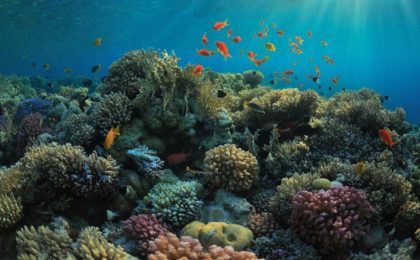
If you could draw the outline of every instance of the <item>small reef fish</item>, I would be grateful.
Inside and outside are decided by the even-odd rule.
[[[88,87],[92,86],[93,82],[91,79],[87,78],[86,78],[82,80],[82,84],[84,87]]]
[[[282,74],[283,75],[293,75],[294,73],[294,71],[292,70],[285,70],[287,71],[283,71]]]
[[[257,104],[249,101],[244,101],[243,103],[243,107],[251,110],[254,112],[260,113],[264,114],[265,113],[263,109]]]
[[[269,60],[269,56],[267,55],[263,57],[262,62],[263,63],[267,62]]]
[[[273,75],[278,75],[279,73],[280,72],[277,71],[273,72]]]
[[[379,132],[379,136],[381,140],[391,148],[395,146],[396,144],[393,140],[391,133],[386,129],[380,129]]]
[[[277,32],[276,32],[278,36],[284,36],[284,34],[285,34],[283,30],[277,30]]]
[[[365,169],[365,163],[364,161],[360,161],[356,163],[355,168],[355,173],[357,177],[358,175],[358,177],[362,175],[364,173]]]
[[[333,78],[332,77],[331,82],[336,85],[337,85],[339,80],[340,80],[341,77],[339,76],[337,76]]]
[[[106,216],[108,221],[111,221],[118,217],[120,217],[120,214],[117,212],[111,210],[107,210],[106,212]]]
[[[235,43],[240,43],[242,40],[240,36],[236,36],[231,40]]]
[[[222,22],[217,22],[213,25],[213,29],[216,30],[220,30],[224,28],[228,25],[228,20],[226,20]]]
[[[260,67],[258,66],[262,65],[263,61],[262,60],[258,60],[254,59],[252,60],[257,67]]]
[[[294,37],[296,41],[297,42],[300,44],[298,45],[302,45],[304,41],[301,37],[302,36],[296,36]]]
[[[244,50],[240,50],[239,54],[242,55],[244,52]]]
[[[262,26],[264,25],[264,20],[260,20],[259,24]]]
[[[282,77],[281,80],[285,83],[287,84],[291,82],[291,79],[284,77]]]
[[[263,38],[263,34],[260,30],[257,34],[259,38]]]
[[[328,46],[328,42],[324,40],[322,40],[320,41],[321,45],[326,46]]]
[[[95,65],[91,68],[91,72],[94,73],[95,73],[101,69],[101,64],[97,64]]]
[[[230,56],[228,48],[224,42],[218,41],[217,40],[216,44],[218,52],[223,56],[224,56],[225,61],[226,59],[227,58],[231,58],[231,54]]]
[[[380,96],[380,99],[381,103],[385,103],[384,102],[389,100],[391,98],[387,95],[383,96]]]
[[[45,64],[43,64],[43,68],[48,71],[49,71],[50,67],[51,66],[47,63]]]
[[[275,29],[277,28],[277,26],[275,22],[272,22],[272,28]]]
[[[227,38],[230,38],[232,34],[232,29],[229,29],[227,32]]]
[[[215,53],[215,51],[211,51],[207,49],[199,49],[201,50],[197,50],[197,54],[203,56],[213,56]]]
[[[257,57],[257,54],[251,51],[248,51],[247,55],[250,60],[253,61],[255,57],[256,55]]]
[[[299,88],[305,87],[304,86],[304,84],[302,83],[300,83],[296,86]]]
[[[99,47],[102,43],[102,39],[100,38],[96,38],[94,41],[94,45],[95,47]]]
[[[195,76],[197,76],[201,75],[201,74],[203,70],[204,69],[202,65],[198,64],[197,64],[193,70],[192,74]]]
[[[223,98],[228,94],[222,90],[218,89],[220,90],[218,90],[213,94],[217,97],[219,98]]]
[[[104,148],[107,150],[109,150],[115,143],[116,138],[119,136],[120,136],[120,128],[118,127],[114,128],[113,126],[109,131],[107,135],[106,136],[104,143]]]
[[[73,70],[70,68],[65,68],[63,71],[66,73],[71,73]]]
[[[266,43],[265,44],[265,48],[269,51],[274,52],[276,51],[276,47],[273,43],[269,42],[268,42]]]
[[[174,165],[182,163],[188,160],[189,157],[191,157],[191,152],[185,153],[181,152],[183,153],[176,153],[168,155],[166,160],[169,165]]]
[[[195,175],[197,174],[204,173],[206,172],[200,169],[193,169],[192,167],[188,166],[186,166],[185,171],[186,172],[188,172]]]
[[[326,62],[328,64],[334,64],[334,60],[330,57],[328,55],[324,55],[326,56],[323,56],[323,58]]]
[[[201,39],[203,44],[206,45],[208,44],[208,39],[206,33],[204,33]]]
[[[320,77],[320,69],[318,65],[317,64],[314,68],[315,72],[316,72],[316,76],[319,77]]]
[[[312,37],[312,33],[313,32],[309,31],[307,33],[308,38],[310,39]]]

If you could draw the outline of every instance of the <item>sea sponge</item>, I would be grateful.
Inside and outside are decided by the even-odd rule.
[[[98,227],[87,227],[82,230],[76,243],[74,246],[75,248],[76,254],[80,259],[101,260],[125,260],[129,258],[129,256],[124,250],[121,246],[116,246],[108,242],[100,231]]]
[[[93,111],[90,115],[92,124],[95,128],[99,130],[100,135],[103,137],[107,134],[112,127],[117,127],[122,125],[130,121],[131,117],[131,111],[132,107],[131,102],[124,94],[120,93],[111,93],[101,98],[98,104],[94,107]]]
[[[243,81],[245,84],[249,84],[251,88],[254,88],[258,86],[263,80],[264,79],[264,75],[259,71],[253,70],[247,70],[242,73],[243,77]]]
[[[160,182],[153,187],[145,198],[145,202],[151,206],[151,212],[168,223],[176,227],[181,227],[193,220],[197,219],[202,203],[197,197],[197,182],[192,182],[176,181],[178,182],[170,183]]]
[[[354,242],[361,238],[369,229],[368,220],[374,210],[366,198],[365,193],[352,188],[347,187],[337,188],[334,187],[326,191],[317,192],[301,191],[294,197],[291,219],[293,229],[304,241],[319,248],[322,253],[336,252],[349,250],[353,246]]]
[[[255,237],[266,236],[271,236],[271,234],[279,228],[279,224],[272,213],[264,212],[260,213],[254,214],[249,217],[249,226],[251,230]]]
[[[89,147],[95,139],[95,128],[90,124],[88,115],[81,113],[83,114],[72,114],[67,117],[63,122],[62,128],[64,133],[64,141],[72,144],[73,145],[79,145],[85,147]]]
[[[72,253],[72,241],[66,229],[58,229],[52,230],[45,226],[41,226],[36,229],[34,226],[25,226],[16,232],[16,238],[18,255],[18,259],[26,260],[35,259],[77,259]]]
[[[190,236],[199,240],[202,245],[206,248],[212,245],[225,246],[232,246],[236,250],[242,250],[248,247],[253,239],[253,235],[252,231],[245,227],[240,225],[234,224],[230,224],[222,222],[210,222],[206,224],[198,221],[194,221],[184,227],[181,232],[182,236]]]
[[[5,230],[17,223],[23,216],[23,209],[22,207],[20,198],[14,198],[16,197],[12,194],[1,194],[4,191],[0,191],[0,227],[0,232]]]
[[[149,242],[157,238],[161,235],[165,235],[168,231],[164,225],[157,219],[155,215],[151,214],[140,214],[138,215],[134,215],[125,221],[123,226],[124,232],[127,236],[133,239],[137,240],[137,245],[136,249],[137,253],[141,256],[146,256],[149,251]]]
[[[256,181],[258,176],[258,162],[254,155],[237,147],[232,144],[224,144],[216,147],[206,152],[204,161],[209,172],[207,177],[207,181],[213,188],[223,188],[232,191],[240,191],[249,190]]]
[[[47,145],[34,146],[29,149],[22,160],[22,164],[24,168],[25,172],[32,172],[33,181],[39,178],[45,177],[49,179],[57,189],[66,189],[76,195],[84,197],[93,197],[106,195],[113,186],[118,175],[118,167],[115,161],[109,156],[106,158],[98,156],[95,152],[88,156],[86,156],[82,148],[78,146],[73,146],[69,144],[64,145],[60,145],[56,143],[52,143]]]

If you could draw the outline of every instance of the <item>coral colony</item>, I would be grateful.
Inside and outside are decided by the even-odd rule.
[[[292,88],[275,89],[263,83],[264,75],[258,71],[224,74],[188,65],[181,68],[174,53],[145,50],[135,50],[127,53],[113,63],[102,82],[69,82],[65,84],[54,83],[55,91],[47,91],[39,78],[19,78],[15,76],[0,76],[0,249],[0,258],[11,259],[208,259],[409,259],[416,256],[416,249],[420,244],[420,146],[419,129],[405,121],[405,111],[399,107],[394,111],[386,110],[379,95],[368,89],[338,92],[329,98],[321,96],[315,91]],[[98,85],[95,91],[88,91],[87,85]]]

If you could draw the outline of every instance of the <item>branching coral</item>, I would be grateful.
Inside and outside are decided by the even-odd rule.
[[[0,169],[0,194],[3,193],[8,193],[12,192],[16,190],[21,186],[22,176],[21,166],[19,163],[8,168]]]
[[[93,125],[98,129],[101,136],[105,136],[112,127],[116,127],[120,126],[125,123],[129,122],[131,118],[131,101],[124,95],[120,93],[111,93],[111,94],[104,96],[95,107],[91,115],[91,120]]]
[[[249,226],[251,230],[255,237],[266,236],[271,236],[271,234],[279,228],[279,224],[272,213],[262,212],[264,213],[259,213],[251,215],[249,218]]]
[[[305,241],[318,247],[324,253],[343,251],[350,249],[356,241],[362,237],[369,229],[367,222],[373,212],[373,208],[367,200],[365,193],[349,187],[337,188],[334,187],[327,191],[315,192],[301,191],[293,198],[292,221],[292,226],[295,232]]]
[[[95,133],[95,129],[89,122],[89,117],[85,114],[70,114],[65,120],[62,127],[64,134],[64,141],[70,143],[74,145],[79,145],[85,147],[89,147],[92,143],[94,139]]]
[[[90,156],[86,156],[82,148],[78,146],[67,145],[61,145],[54,143],[51,144],[31,147],[25,155],[22,161],[25,171],[36,172],[32,178],[39,178],[46,177],[53,183],[56,188],[61,189],[66,189],[76,195],[84,197],[93,197],[107,194],[112,187],[118,174],[118,167],[115,161],[110,157],[104,158],[99,156],[94,152]]]
[[[145,199],[151,206],[151,212],[157,215],[157,217],[161,218],[166,222],[176,227],[180,227],[197,218],[201,207],[202,203],[197,197],[197,182],[189,182],[177,181],[179,182],[169,183],[160,182],[152,188]]]
[[[207,180],[213,187],[220,188],[224,188],[231,191],[241,191],[250,189],[257,179],[258,171],[258,162],[254,155],[237,147],[232,144],[227,144],[225,145],[221,145],[206,152],[206,155],[204,161],[209,172]]]
[[[22,217],[23,215],[21,201],[18,197],[17,200],[14,195],[10,193],[11,194],[1,194],[4,191],[0,191],[0,228],[0,232],[12,226],[18,222]]]

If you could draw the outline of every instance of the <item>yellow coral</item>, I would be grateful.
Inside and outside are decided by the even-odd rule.
[[[22,172],[20,167],[20,163],[9,168],[4,169],[0,169],[0,192],[4,193],[8,193],[18,189],[21,184],[22,178]]]
[[[215,187],[220,188],[224,188],[231,191],[238,191],[249,190],[256,181],[258,173],[258,162],[254,155],[237,147],[232,144],[224,144],[226,145],[221,145],[206,152],[204,161],[209,172],[207,180],[210,183]]]
[[[22,207],[21,203],[20,198],[15,198],[13,194],[9,193],[11,194],[0,194],[0,231],[1,231],[8,228],[12,226],[22,218]]]
[[[199,240],[202,245],[206,248],[212,245],[225,246],[232,246],[236,250],[242,250],[248,247],[253,239],[253,235],[252,231],[245,227],[240,225],[234,224],[229,224],[222,222],[210,222],[207,224],[198,221],[194,221],[187,225],[180,233],[184,236],[190,236]]]
[[[87,227],[81,231],[78,241],[76,249],[77,253],[81,259],[94,260],[123,260],[128,259],[128,255],[122,247],[113,245],[113,244],[107,242],[105,238],[102,234],[97,227]]]

